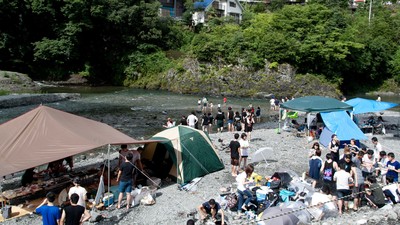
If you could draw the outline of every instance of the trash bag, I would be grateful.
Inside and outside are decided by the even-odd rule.
[[[279,179],[280,181],[280,182],[279,186],[283,188],[287,188],[289,184],[292,180],[292,178],[289,173],[285,172],[275,172],[271,177],[272,180],[274,177]],[[269,188],[273,189],[272,186],[273,182],[271,180],[271,187]]]
[[[230,209],[235,207],[237,206],[238,198],[237,194],[236,193],[232,193],[228,195],[225,198],[226,203],[226,207]]]

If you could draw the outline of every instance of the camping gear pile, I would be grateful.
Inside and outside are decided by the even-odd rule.
[[[309,224],[313,217],[308,208],[311,204],[311,200],[314,193],[314,190],[309,183],[302,181],[293,171],[278,171],[271,176],[266,178],[266,182],[261,186],[255,186],[249,188],[253,194],[251,202],[248,206],[244,218],[251,220],[256,220],[260,224],[297,224],[299,221],[305,224]],[[230,193],[222,193],[220,201],[226,210],[235,211],[237,210],[237,195],[233,188]],[[281,214],[283,216],[277,216]]]

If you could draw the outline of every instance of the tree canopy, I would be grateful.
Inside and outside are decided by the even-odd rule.
[[[205,26],[192,27],[190,20],[191,5],[189,1],[185,3],[187,11],[181,21],[159,16],[160,2],[153,0],[148,1],[138,0],[0,0],[0,69],[27,73],[35,79],[63,79],[74,73],[85,75],[94,83],[120,84],[133,85],[157,79],[171,68],[180,69],[184,57],[194,57],[201,63],[210,63],[216,65],[228,65],[243,66],[254,72],[265,67],[265,61],[281,64],[287,63],[295,67],[298,74],[314,74],[340,84],[343,91],[378,87],[384,80],[391,79],[398,84],[400,80],[400,14],[398,5],[386,5],[381,1],[373,1],[373,16],[369,22],[368,5],[359,4],[356,10],[350,10],[347,1],[312,1],[304,5],[286,5],[280,0],[273,1],[268,7],[261,3],[254,5],[246,5],[242,23],[238,24],[229,18],[210,17],[208,22]]]

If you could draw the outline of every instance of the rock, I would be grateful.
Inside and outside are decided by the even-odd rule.
[[[393,208],[393,213],[394,211],[397,215],[397,219],[398,217],[400,220],[400,205],[399,207],[397,203]]]
[[[382,217],[377,215],[372,215],[368,220],[368,224],[377,224],[381,222],[382,221]]]
[[[0,71],[0,91],[11,92],[11,93],[22,92],[33,92],[38,91],[40,90],[40,86],[33,82],[31,78],[30,79],[28,75],[16,72],[6,71]]]
[[[391,210],[390,209],[387,213],[387,219],[390,220],[397,220],[398,216],[397,218],[397,213]]]
[[[367,225],[367,222],[369,222],[365,219],[361,219],[355,222],[357,223],[355,224],[360,225]]]
[[[80,98],[80,94],[78,93],[56,93],[52,94],[16,94],[10,95],[0,96],[0,108],[10,108],[20,106],[33,105],[38,104],[55,102],[68,100]]]

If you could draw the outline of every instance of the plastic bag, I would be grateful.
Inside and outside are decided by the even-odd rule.
[[[151,205],[155,204],[155,200],[153,198],[151,194],[146,195],[142,200],[141,198],[140,202],[141,204],[146,205]]]

